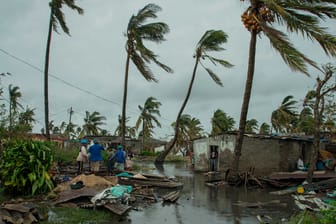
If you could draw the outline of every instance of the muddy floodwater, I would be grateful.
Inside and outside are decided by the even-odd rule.
[[[158,172],[152,163],[142,163],[141,166],[146,166],[145,173],[163,174],[169,177],[176,177],[178,181],[182,182],[184,185],[177,203],[163,204],[160,202],[151,204],[143,208],[138,208],[135,210],[130,210],[127,214],[122,217],[108,218],[111,220],[88,220],[84,223],[119,223],[124,224],[128,223],[141,224],[195,224],[240,223],[244,224],[255,223],[259,223],[257,216],[259,216],[267,223],[286,223],[291,216],[299,211],[290,195],[282,196],[273,195],[268,192],[277,190],[279,189],[263,189],[257,188],[251,189],[247,189],[243,187],[235,187],[227,185],[223,185],[215,187],[210,187],[205,184],[210,178],[203,173],[196,173],[192,172],[187,163],[168,163],[164,164],[164,172]],[[254,206],[257,202],[260,202],[260,206]]]

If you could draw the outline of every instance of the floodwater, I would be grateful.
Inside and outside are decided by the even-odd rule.
[[[252,189],[247,189],[243,187],[235,187],[227,185],[223,185],[215,187],[210,187],[205,184],[209,177],[203,173],[195,173],[191,171],[186,163],[166,163],[164,166],[164,172],[159,172],[154,169],[153,173],[163,174],[169,177],[174,176],[184,184],[179,200],[174,204],[163,205],[160,203],[156,203],[140,211],[130,211],[122,223],[151,224],[165,223],[188,224],[204,224],[209,223],[213,224],[222,223],[235,223],[248,224],[259,223],[257,216],[261,216],[265,222],[278,223],[286,223],[292,214],[298,211],[291,196],[278,196],[268,193],[278,189],[270,189],[266,190],[258,188]],[[243,206],[240,205],[250,205],[260,201],[264,205],[259,207]],[[151,164],[146,165],[155,167]]]
[[[144,163],[140,165],[146,167],[143,172],[146,173],[163,174],[169,177],[176,177],[178,181],[182,182],[184,185],[177,203],[163,204],[160,202],[152,204],[146,207],[135,210],[131,210],[125,215],[121,217],[112,216],[106,220],[90,220],[86,220],[85,223],[95,224],[102,223],[139,224],[205,224],[209,223],[214,224],[220,223],[251,224],[260,223],[256,217],[259,216],[263,218],[264,223],[287,223],[289,217],[299,211],[294,204],[294,202],[290,195],[282,196],[273,195],[268,192],[279,189],[263,189],[257,188],[251,189],[247,189],[243,187],[235,187],[227,185],[223,185],[215,187],[210,187],[205,184],[209,177],[203,173],[195,173],[190,170],[187,163],[164,163],[164,172],[159,172],[152,163]],[[254,205],[260,201],[261,206],[245,206],[248,205]]]

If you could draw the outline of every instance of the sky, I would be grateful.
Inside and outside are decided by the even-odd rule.
[[[124,35],[130,18],[148,3],[155,3],[163,9],[157,13],[157,18],[147,22],[165,22],[170,28],[165,41],[159,44],[145,42],[146,46],[152,50],[159,56],[158,60],[172,68],[175,73],[169,74],[153,64],[149,65],[159,83],[147,82],[132,63],[130,68],[126,116],[130,118],[128,125],[133,127],[140,113],[137,105],[143,105],[147,98],[152,96],[162,103],[160,108],[161,116],[159,120],[163,127],[155,129],[155,138],[166,138],[174,133],[170,123],[175,121],[179,110],[186,95],[195,62],[193,56],[198,41],[208,29],[223,30],[228,36],[228,41],[223,46],[226,50],[213,55],[231,62],[235,67],[225,68],[220,66],[208,65],[221,78],[224,87],[217,86],[202,67],[198,68],[192,92],[184,113],[199,119],[206,133],[211,132],[211,118],[216,110],[220,109],[235,120],[238,127],[246,77],[250,33],[242,25],[240,16],[248,4],[242,1],[204,0],[155,0],[151,1],[139,0],[77,0],[76,4],[85,10],[83,15],[64,7],[65,20],[70,30],[70,37],[59,28],[59,34],[54,32],[51,46],[49,72],[49,103],[50,119],[58,126],[62,121],[69,122],[71,107],[74,112],[70,121],[82,126],[86,111],[92,112],[97,111],[106,118],[106,125],[101,127],[113,134],[118,124],[118,117],[122,112],[123,85],[124,81],[126,54],[125,47],[126,39]],[[3,2],[0,11],[2,19],[0,21],[0,73],[8,71],[12,75],[1,79],[5,91],[3,97],[8,99],[8,85],[19,86],[22,97],[19,101],[24,107],[35,108],[35,119],[34,132],[39,133],[44,126],[44,84],[43,71],[50,9],[46,0],[12,0]],[[286,96],[293,95],[295,100],[301,102],[307,92],[314,87],[316,76],[322,74],[315,69],[309,69],[311,77],[292,71],[282,60],[280,56],[271,46],[267,38],[262,35],[257,39],[257,50],[254,80],[248,115],[248,119],[256,119],[260,126],[263,122],[270,123],[270,115],[281,103]],[[330,62],[335,63],[334,59],[327,57],[318,45],[295,34],[289,34],[289,38],[297,48],[320,65]],[[326,21],[325,25],[331,34],[336,35],[336,27],[335,22]]]

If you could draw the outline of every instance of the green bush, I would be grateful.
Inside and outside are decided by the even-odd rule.
[[[52,164],[53,160],[50,144],[31,140],[10,140],[3,143],[3,149],[0,162],[0,177],[3,189],[10,194],[23,195],[42,193],[50,191],[54,187],[52,181],[48,172]]]
[[[52,146],[51,148],[54,156],[54,161],[60,164],[67,165],[69,165],[73,164],[76,160],[80,148],[78,145],[78,148],[64,149],[60,148],[56,146]]]

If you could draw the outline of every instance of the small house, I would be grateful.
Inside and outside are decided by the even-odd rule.
[[[301,156],[306,164],[309,163],[310,155],[313,145],[313,138],[304,136],[280,136],[270,135],[244,134],[242,149],[239,164],[239,169],[244,171],[251,169],[257,174],[267,175],[273,172],[286,171],[294,171],[296,168],[296,163],[299,157]],[[236,132],[219,135],[206,137],[207,138],[194,139],[193,144],[195,166],[194,164],[195,170],[202,171],[210,171],[210,152],[214,151],[217,153],[216,170],[221,171],[225,171],[230,167],[232,163],[236,139]]]

